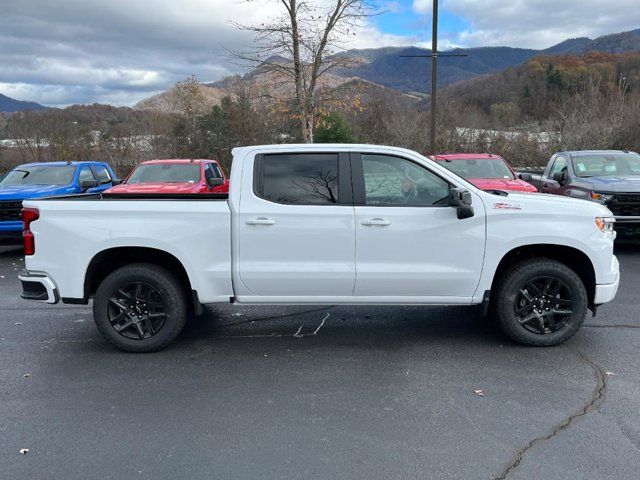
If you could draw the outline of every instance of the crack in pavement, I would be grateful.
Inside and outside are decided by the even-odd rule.
[[[576,349],[575,353],[593,369],[596,377],[596,386],[590,400],[577,412],[569,416],[553,427],[551,431],[545,435],[534,438],[516,452],[510,464],[498,475],[493,477],[493,480],[505,480],[521,463],[528,451],[538,444],[543,443],[551,439],[570,426],[577,419],[586,415],[598,407],[603,398],[606,387],[606,377],[602,368]]]
[[[223,335],[222,338],[280,338],[285,337],[302,338],[310,336],[314,336],[318,334],[319,330],[321,329],[325,322],[329,317],[331,313],[326,313],[326,314],[316,329],[312,333],[308,334],[301,334],[304,325],[301,325],[297,331],[293,335],[285,334],[278,334],[274,333],[268,334],[244,335]]]
[[[590,324],[583,324],[583,327],[592,328],[623,328],[640,329],[640,325],[632,324],[610,324],[606,325]]]

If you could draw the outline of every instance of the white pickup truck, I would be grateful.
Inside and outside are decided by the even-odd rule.
[[[597,306],[613,300],[619,284],[619,264],[613,253],[614,221],[610,210],[596,203],[558,196],[481,191],[453,173],[413,151],[394,147],[338,144],[253,146],[234,149],[230,195],[89,195],[24,201],[26,270],[18,275],[23,285],[23,298],[85,305],[92,297],[94,317],[99,331],[116,346],[127,351],[146,352],[163,348],[179,335],[190,307],[199,313],[204,303],[233,302],[244,304],[313,304],[480,305],[493,314],[506,335],[526,345],[556,345],[573,335],[581,325],[589,308],[595,312]]]

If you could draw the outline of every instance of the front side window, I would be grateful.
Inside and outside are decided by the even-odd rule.
[[[616,153],[614,154],[604,154],[582,155],[574,157],[575,173],[578,177],[603,176],[628,175],[640,175],[640,155],[633,153]]]
[[[89,166],[86,166],[81,168],[79,175],[78,181],[79,185],[82,185],[82,182],[87,181],[95,181],[95,178]]]
[[[153,183],[197,183],[200,179],[200,165],[195,163],[158,163],[156,164],[143,164],[136,168],[129,178],[126,183],[130,184]]]
[[[6,187],[10,186],[31,185],[54,185],[58,186],[71,184],[74,174],[75,166],[20,166],[9,172],[0,181],[0,186]]]
[[[312,154],[278,154],[264,155],[259,162],[258,184],[256,190],[257,195],[272,202],[294,205],[317,205],[336,204],[338,200],[338,155],[331,153],[317,153]]]
[[[467,159],[457,159],[440,162],[441,165],[465,179],[503,179],[514,180],[515,176],[502,158],[498,157],[493,158]]]
[[[567,161],[565,157],[557,157],[550,171],[549,177],[553,177],[553,175],[557,173],[561,173],[567,169]]]
[[[221,176],[217,175],[214,169],[212,164],[205,164],[204,173],[206,181],[207,180],[209,180],[213,178],[221,178]]]
[[[449,192],[449,183],[427,169],[409,160],[394,156],[362,154],[362,163],[364,176],[365,196],[365,204],[376,206],[435,206],[446,205]]]
[[[96,178],[99,183],[101,184],[110,183],[112,180],[110,175],[108,171],[105,166],[99,165],[97,165],[92,167]]]

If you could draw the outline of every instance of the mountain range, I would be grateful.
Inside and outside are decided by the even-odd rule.
[[[35,110],[43,110],[49,108],[34,102],[24,101],[17,100],[7,96],[0,94],[0,113],[11,113],[20,111]]]
[[[416,47],[385,47],[373,49],[353,49],[337,54],[357,60],[357,67],[336,69],[326,75],[325,82],[328,89],[349,88],[352,94],[360,96],[363,89],[369,92],[375,91],[393,96],[400,102],[419,101],[427,96],[431,88],[430,59],[415,56],[430,54],[430,50]],[[569,39],[545,49],[530,49],[507,47],[458,48],[441,53],[457,55],[452,57],[442,56],[438,62],[438,86],[446,86],[502,71],[523,64],[534,57],[542,55],[579,55],[589,52],[621,53],[640,50],[640,28],[632,31],[611,34],[592,39],[584,37]],[[269,77],[264,68],[259,67],[241,76],[230,77],[213,83],[202,84],[201,88],[210,105],[216,104],[235,83],[250,80],[263,91],[267,89],[272,94],[284,88],[282,83]],[[167,100],[172,89],[141,101],[136,108],[166,110]],[[272,57],[269,62],[288,62],[286,58]]]
[[[426,96],[430,89],[430,59],[415,56],[430,54],[430,50],[416,47],[384,47],[373,49],[354,49],[339,53],[358,60],[358,66],[348,69],[336,69],[325,78],[326,88],[334,89],[346,87],[359,93],[363,89],[369,92],[369,97],[375,91],[397,96],[401,101],[416,101]],[[444,52],[457,55],[452,57],[440,56],[438,63],[438,86],[446,86],[484,75],[495,73],[521,64],[538,55],[577,55],[593,51],[612,53],[640,51],[640,29],[611,34],[592,39],[584,37],[569,39],[542,50],[507,47],[492,47],[458,48]],[[202,84],[201,88],[204,100],[208,105],[218,104],[229,88],[235,83],[250,80],[266,89],[282,89],[282,82],[274,82],[260,67],[242,76],[237,76],[210,83]],[[19,101],[0,94],[0,112],[12,112],[24,110],[39,110],[47,108],[36,103]],[[136,105],[137,109],[170,111],[169,90],[143,100]],[[277,61],[288,62],[282,58]]]

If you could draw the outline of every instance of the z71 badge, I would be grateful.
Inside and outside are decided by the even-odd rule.
[[[522,210],[524,206],[523,204],[513,203],[498,202],[493,204],[493,209],[515,210]]]

